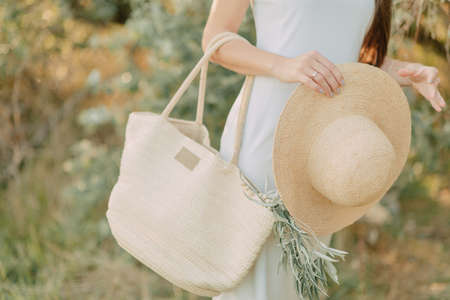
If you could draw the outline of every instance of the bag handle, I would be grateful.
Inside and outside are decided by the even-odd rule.
[[[201,69],[202,72],[200,80],[200,85],[197,106],[196,123],[202,126],[203,122],[204,100],[207,72],[207,68],[210,56],[224,43],[234,39],[241,39],[249,42],[248,40],[236,33],[227,31],[217,34],[209,43],[205,53],[188,75],[162,112],[161,116],[167,119],[170,113],[183,95]],[[246,77],[243,85],[244,89],[240,106],[236,131],[233,155],[230,163],[235,164],[237,167],[242,138],[243,130],[251,87],[254,79],[254,75],[246,75]]]
[[[204,108],[205,91],[206,87],[207,72],[209,64],[209,61],[203,64],[201,70],[199,84],[199,92],[197,109],[196,118],[196,122],[199,126],[200,125],[202,124]],[[225,31],[227,32],[222,32],[218,34],[217,34],[209,41],[205,51],[205,53],[207,52],[209,48],[219,40],[225,37],[225,36],[229,36],[234,34],[236,33]]]

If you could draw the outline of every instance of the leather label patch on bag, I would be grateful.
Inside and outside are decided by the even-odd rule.
[[[179,161],[181,163],[187,168],[191,170],[195,169],[194,168],[198,163],[200,159],[200,158],[185,147],[183,146],[180,151],[176,154],[175,159]]]

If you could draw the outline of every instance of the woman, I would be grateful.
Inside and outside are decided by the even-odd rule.
[[[391,8],[391,0],[214,0],[210,12],[203,34],[202,47],[204,51],[210,39],[219,32],[228,31],[237,32],[249,6],[251,3],[255,22],[257,41],[255,46],[240,40],[234,40],[226,43],[215,52],[210,60],[239,73],[255,75],[245,123],[239,161],[239,166],[245,175],[254,182],[259,189],[264,190],[266,181],[268,190],[274,188],[274,180],[272,170],[272,142],[278,118],[290,94],[298,84],[304,84],[320,93],[326,94],[332,102],[333,95],[345,88],[345,79],[335,64],[353,61],[359,61],[377,66],[389,73],[402,86],[412,85],[416,89],[428,100],[437,112],[446,105],[437,88],[439,81],[438,72],[435,67],[414,63],[395,60],[386,56],[388,42],[390,34]],[[293,278],[288,269],[276,269],[282,251],[272,233],[265,244],[251,270],[239,285],[233,289],[213,298],[213,300],[285,300],[298,299]],[[231,159],[239,104],[243,92],[242,88],[228,115],[220,144],[220,153],[226,161]],[[331,236],[323,236],[322,240],[329,244]]]

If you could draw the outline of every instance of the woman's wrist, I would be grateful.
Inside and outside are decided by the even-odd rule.
[[[269,64],[268,75],[273,77],[278,78],[279,67],[288,61],[290,58],[283,56],[275,54],[273,54],[268,61],[269,61]]]
[[[399,85],[404,86],[411,86],[412,84],[411,79],[407,78],[401,76],[397,73],[399,69],[406,67],[409,65],[422,65],[419,63],[414,63],[406,62],[390,58],[391,57],[386,57],[381,67],[380,68],[386,72],[397,81]]]

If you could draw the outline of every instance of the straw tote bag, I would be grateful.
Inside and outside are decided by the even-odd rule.
[[[250,269],[272,229],[274,218],[270,210],[248,199],[244,195],[240,169],[237,164],[243,128],[253,76],[247,74],[243,86],[243,96],[240,107],[233,155],[230,162],[223,160],[218,151],[210,146],[208,131],[203,122],[204,99],[209,58],[216,49],[227,41],[238,38],[248,41],[243,37],[233,32],[224,32],[215,36],[202,57],[181,85],[161,114],[150,112],[131,112],[127,122],[124,146],[121,156],[119,175],[110,195],[106,216],[113,235],[119,245],[146,266],[175,285],[200,296],[215,296],[239,283]],[[195,122],[167,117],[200,70],[199,92]]]

